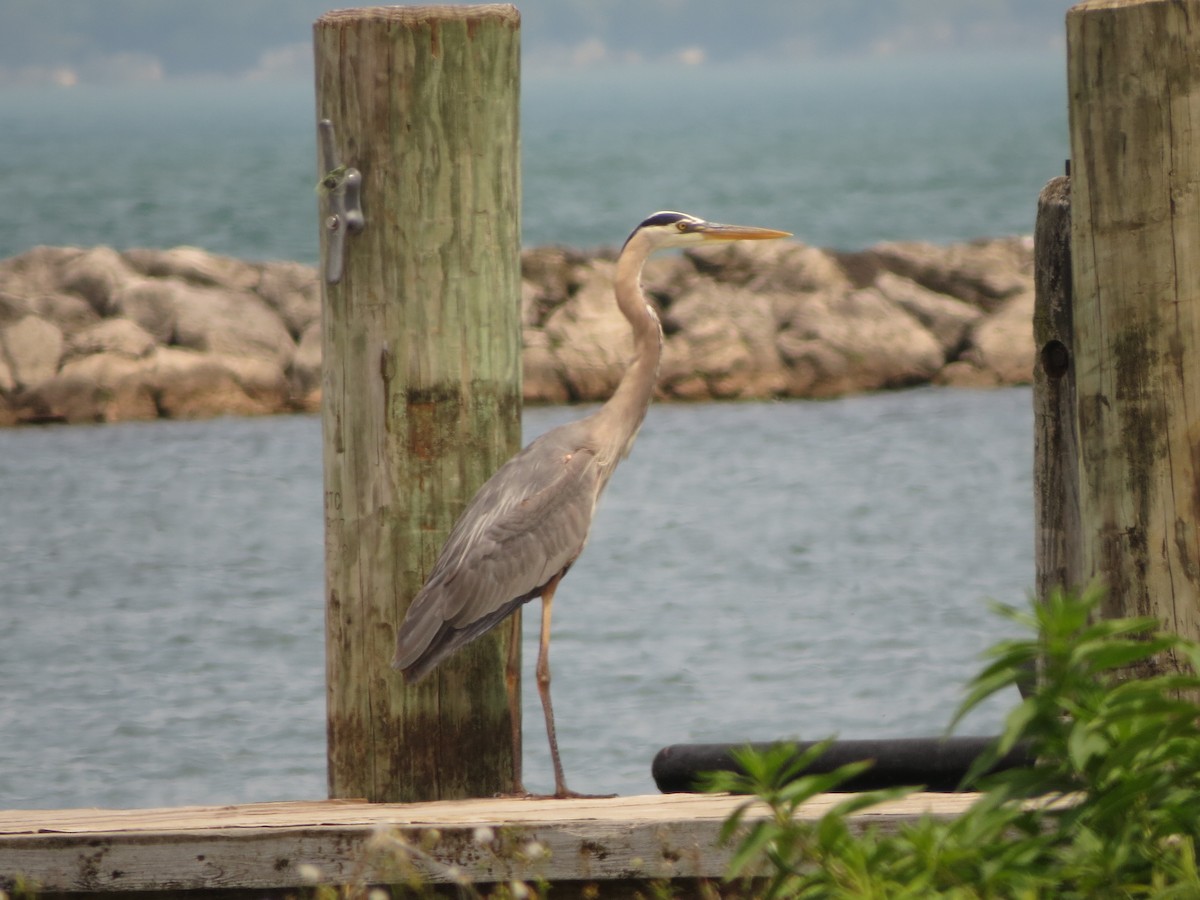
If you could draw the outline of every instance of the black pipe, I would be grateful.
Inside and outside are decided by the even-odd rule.
[[[956,792],[971,765],[996,738],[986,737],[949,737],[834,741],[802,774],[824,774],[850,762],[873,760],[871,768],[833,788],[838,792],[854,792],[909,785],[933,792]],[[749,746],[760,752],[779,743],[775,743],[674,745],[659,750],[652,764],[652,775],[661,793],[699,792],[698,775],[710,771],[742,772],[731,752]],[[1019,745],[998,761],[990,771],[1032,766],[1034,759],[1027,747]],[[799,753],[811,748],[815,742],[793,742]]]

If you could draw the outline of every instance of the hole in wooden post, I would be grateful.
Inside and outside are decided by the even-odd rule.
[[[1058,340],[1050,340],[1042,347],[1040,355],[1041,364],[1048,377],[1055,379],[1060,378],[1067,373],[1070,360],[1070,354],[1065,344]]]

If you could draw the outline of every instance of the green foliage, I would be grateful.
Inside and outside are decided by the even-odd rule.
[[[850,795],[813,823],[794,818],[800,804],[860,771],[859,764],[822,776],[798,775],[821,748],[798,757],[793,748],[781,747],[759,755],[747,749],[737,757],[743,773],[714,773],[709,788],[755,795],[725,823],[724,838],[737,841],[728,877],[767,875],[766,898],[995,898],[1200,897],[1195,841],[1200,835],[1200,679],[1193,674],[1151,674],[1133,680],[1121,676],[1159,672],[1166,657],[1182,672],[1200,672],[1200,644],[1158,631],[1155,619],[1094,620],[1100,592],[1090,591],[1079,597],[1056,593],[1026,611],[998,606],[998,611],[1033,634],[1028,638],[1001,642],[988,651],[988,663],[972,681],[951,728],[989,696],[1027,682],[1032,667],[1038,672],[1036,688],[1008,714],[1003,732],[973,768],[964,786],[983,792],[965,814],[953,820],[922,819],[893,833],[858,827],[848,814],[907,793],[907,789]],[[981,775],[1020,741],[1030,746],[1037,761],[1032,767]],[[770,808],[768,819],[748,815],[759,802]]]

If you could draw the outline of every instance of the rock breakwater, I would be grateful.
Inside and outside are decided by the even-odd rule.
[[[1034,361],[1032,247],[1028,238],[1006,238],[942,246],[913,242],[886,243],[852,254],[819,249],[794,241],[704,248],[650,261],[643,276],[647,292],[658,308],[666,336],[659,390],[661,400],[821,398],[931,383],[976,386],[1029,382]],[[320,401],[320,292],[315,268],[292,262],[250,263],[183,246],[165,250],[39,247],[0,263],[0,425],[46,422],[90,422],[264,414],[318,409]],[[613,254],[549,247],[526,250],[521,257],[525,399],[532,403],[599,401],[617,384],[630,351],[629,329],[612,302]]]

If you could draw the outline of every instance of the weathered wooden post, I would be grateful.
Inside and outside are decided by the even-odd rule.
[[[1074,357],[1079,448],[1082,574],[1099,578],[1110,590],[1105,615],[1152,614],[1185,637],[1200,637],[1200,137],[1200,0],[1087,0],[1067,12],[1068,70],[1072,164],[1072,222]]]
[[[323,284],[323,415],[326,545],[328,764],[330,796],[389,801],[485,796],[512,788],[514,771],[503,673],[508,644],[520,631],[516,620],[467,648],[422,684],[408,688],[390,668],[396,626],[435,558],[455,518],[482,482],[520,445],[519,203],[519,15],[512,5],[356,8],[326,13],[314,25],[317,117],[331,122],[340,161],[360,173],[364,230],[345,237],[341,280]],[[326,209],[323,213],[323,258],[336,250]]]
[[[1039,195],[1034,238],[1034,268],[1035,300],[1033,330],[1037,357],[1033,373],[1034,445],[1035,588],[1037,598],[1044,598],[1057,589],[1073,590],[1083,586],[1080,542],[1078,449],[1073,344],[1070,229],[1070,177],[1061,175],[1048,182]],[[1035,673],[1031,671],[1029,681],[1020,688],[1026,696],[1034,686]]]
[[[1033,376],[1036,595],[1043,598],[1056,588],[1069,589],[1082,588],[1084,581],[1081,570],[1075,379],[1074,373],[1070,235],[1070,178],[1060,175],[1045,186],[1038,201],[1034,241],[1035,292],[1034,336],[1037,358]]]

